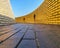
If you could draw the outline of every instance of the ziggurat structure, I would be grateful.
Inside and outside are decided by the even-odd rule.
[[[60,24],[60,0],[45,0],[36,10],[29,14],[22,17],[18,17],[16,18],[16,22],[22,23],[26,22],[24,23],[36,23],[49,24]],[[35,16],[35,21],[34,18],[34,14]]]
[[[14,22],[15,19],[11,8],[10,1],[11,0],[0,0],[0,25],[4,25],[14,23],[15,21]]]

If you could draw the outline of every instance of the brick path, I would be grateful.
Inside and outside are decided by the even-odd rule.
[[[13,25],[12,25],[0,27],[0,48],[60,48],[60,26],[58,25],[46,25],[32,24],[15,24]]]

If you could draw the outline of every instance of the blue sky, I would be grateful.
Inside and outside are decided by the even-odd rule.
[[[10,0],[10,1],[14,15],[16,17],[23,16],[28,14],[35,10],[44,0]]]

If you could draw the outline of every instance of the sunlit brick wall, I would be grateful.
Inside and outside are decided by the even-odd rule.
[[[25,22],[29,23],[37,23],[50,24],[60,24],[60,0],[45,0],[36,10],[29,14],[25,16],[25,20],[26,18]],[[17,18],[16,17],[16,21],[17,23],[19,21],[20,22],[20,19],[20,18]],[[36,17],[34,22],[34,20],[34,13]],[[21,22],[24,22],[23,19],[23,17],[21,17],[22,21]],[[18,19],[19,19],[18,21],[17,19]]]
[[[42,23],[47,23],[47,24],[60,24],[60,1],[59,0],[45,0],[45,2],[40,7],[38,10],[41,10],[38,13],[40,13],[41,12],[41,14],[42,16],[41,16],[41,19],[40,19]],[[40,15],[38,14],[38,16]],[[43,19],[41,20],[41,19]],[[43,21],[42,21],[43,20]]]

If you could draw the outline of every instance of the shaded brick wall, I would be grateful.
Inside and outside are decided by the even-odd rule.
[[[10,4],[10,0],[0,0],[0,25],[5,25],[13,23],[15,23],[15,20],[14,22],[15,18],[13,14],[12,9]]]
[[[10,3],[10,0],[0,0],[0,14],[6,16],[7,16],[14,19],[14,16],[12,10]]]

